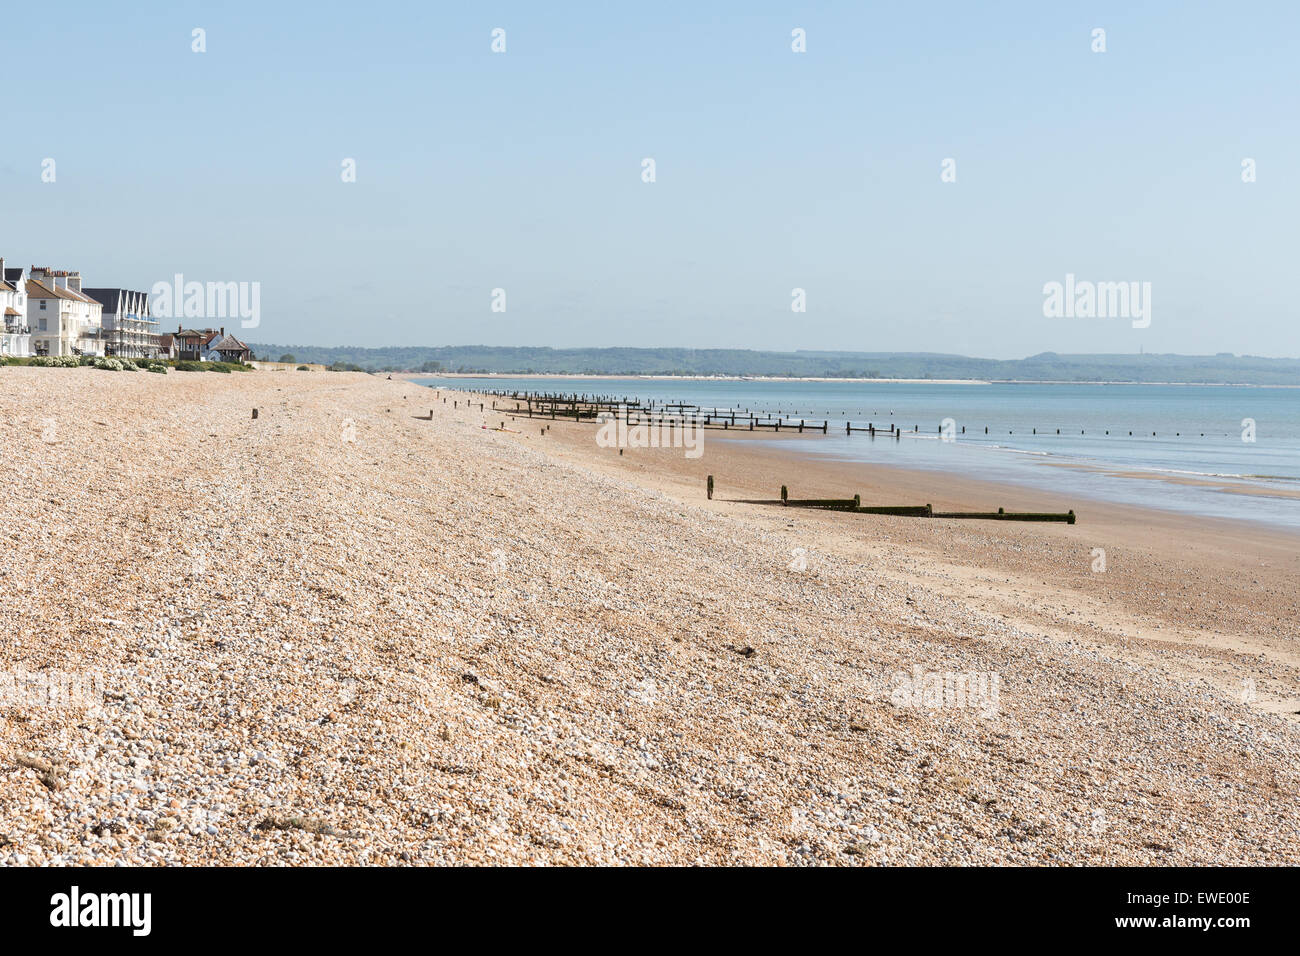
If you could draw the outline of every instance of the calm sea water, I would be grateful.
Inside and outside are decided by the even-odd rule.
[[[1156,385],[980,384],[616,379],[428,378],[419,383],[446,388],[557,391],[697,404],[706,408],[748,410],[829,423],[829,437],[800,443],[801,453],[840,459],[955,472],[972,477],[1026,484],[1061,492],[1063,499],[1078,496],[1300,528],[1300,500],[1285,495],[1300,490],[1300,389]],[[844,433],[844,422],[880,428],[895,424],[906,432],[900,441]],[[946,417],[954,421],[954,442],[940,441],[939,428]],[[1254,422],[1254,442],[1249,437],[1247,418]]]

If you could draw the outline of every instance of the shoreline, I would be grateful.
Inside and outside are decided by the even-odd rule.
[[[1033,453],[1032,463],[1037,467],[1056,468],[1133,481],[1159,482],[1251,498],[1267,498],[1282,501],[1300,500],[1299,480],[1283,476],[1210,474],[1199,472],[1136,468],[1131,465],[1111,464],[1098,459],[1080,460],[1053,453]],[[928,467],[922,464],[909,466],[871,460],[829,455],[810,450],[797,456],[800,462],[836,462],[882,468],[915,475],[939,475],[951,480],[970,480],[1013,489],[1017,494],[1043,490],[1040,486],[1019,477],[986,474],[967,476],[957,468]],[[1132,507],[1142,511],[1179,514],[1191,520],[1218,520],[1249,526],[1265,526],[1300,536],[1300,525],[1284,525],[1264,517],[1258,518],[1200,514],[1185,507],[1142,506],[1086,489],[1075,489],[1071,492],[1088,501],[1108,505]],[[748,438],[738,431],[728,434],[725,430],[717,438],[724,441],[779,443],[804,440],[803,436],[768,434]],[[972,445],[981,453],[1025,454],[1022,449]],[[807,441],[816,442],[816,436],[808,436]]]
[[[1237,475],[1157,468],[1145,469],[1129,463],[1109,462],[1101,458],[1042,452],[957,439],[960,444],[980,455],[990,456],[983,470],[971,476],[960,470],[960,462],[946,468],[920,462],[908,465],[840,454],[838,446],[826,452],[811,443],[805,452],[794,455],[800,465],[830,463],[888,469],[914,476],[945,476],[949,480],[975,480],[1006,489],[1006,496],[1038,498],[1047,479],[1035,483],[1025,472],[1014,474],[999,473],[996,462],[1017,462],[1016,467],[1043,467],[1104,477],[1116,481],[1158,483],[1244,499],[1288,502],[1300,500],[1300,487],[1289,476]],[[1183,502],[1165,507],[1136,505],[1131,500],[1135,489],[1116,484],[1099,488],[1075,487],[1072,493],[1086,502],[1180,516],[1192,521],[1228,522],[1246,528],[1266,529],[1290,535],[1300,535],[1300,523],[1286,524],[1270,514],[1217,514],[1197,512],[1195,503]],[[702,431],[712,441],[748,443],[755,447],[785,447],[789,442],[820,441],[823,436],[803,436],[792,432],[751,432],[713,428]],[[494,397],[462,386],[459,391],[489,405]],[[421,376],[402,378],[426,389]],[[903,437],[911,442],[917,437],[907,432]],[[510,414],[502,409],[495,413],[498,417]],[[444,390],[459,390],[453,385]],[[547,424],[551,420],[534,419]]]
[[[1293,540],[1114,507],[1088,506],[1077,525],[846,515],[771,504],[780,482],[796,493],[977,507],[1007,503],[1005,487],[841,463],[792,463],[787,450],[711,440],[700,460],[672,451],[599,449],[588,424],[520,420],[432,399],[410,383],[360,374],[112,375],[90,369],[6,368],[0,398],[4,474],[0,673],[23,677],[0,688],[0,864],[57,865],[616,865],[1293,865],[1300,861],[1300,830],[1278,825],[1300,809],[1300,656],[1295,635],[1300,558]],[[33,695],[33,674],[103,692],[87,702]],[[975,697],[921,693],[951,677],[977,679]],[[1033,493],[1051,511],[1071,504],[1050,490]]]
[[[1228,643],[1241,655],[1260,654],[1272,665],[1284,666],[1290,678],[1259,696],[1263,707],[1292,721],[1300,720],[1300,650],[1284,622],[1300,618],[1299,529],[1243,519],[1198,516],[1179,511],[1067,495],[1016,482],[872,462],[843,461],[799,452],[798,443],[819,440],[811,436],[763,436],[761,446],[746,434],[710,431],[704,457],[693,462],[676,449],[598,450],[586,424],[547,421],[546,445],[560,448],[566,458],[692,505],[798,522],[850,549],[855,536],[886,528],[890,540],[901,540],[933,558],[943,555],[944,574],[964,582],[983,581],[987,591],[981,605],[1027,628],[1075,635],[1093,646],[1100,633],[1106,642],[1181,642],[1213,657]],[[864,504],[933,505],[935,510],[1077,512],[1076,525],[850,515],[770,506],[784,483],[794,498],[835,498],[861,494]],[[1030,613],[1021,606],[1022,596],[1042,588],[1032,581],[1048,567],[1065,588],[1054,593],[1056,600],[1086,603],[1094,627],[1076,631],[1055,616]],[[1217,580],[1220,598],[1211,604],[1180,606],[1171,596],[1185,592],[1189,580]],[[1116,553],[1161,572],[1162,591],[1142,574],[1121,583],[1113,568]],[[1039,556],[1045,568],[1012,560],[1004,570],[1015,572],[1003,582],[989,580],[989,555],[1005,559],[1022,549]],[[1284,596],[1277,617],[1261,628],[1253,619],[1261,588],[1271,595]],[[1236,668],[1214,672],[1221,691],[1241,690]],[[1092,573],[1094,547],[1105,550],[1113,565],[1107,573]],[[474,417],[506,419],[508,425],[528,427],[530,420],[488,411]],[[706,474],[716,477],[714,501],[702,501]],[[1201,662],[1194,670],[1203,679],[1216,669]],[[1252,568],[1250,581],[1233,584],[1243,568]],[[1098,592],[1111,592],[1109,610],[1098,603]],[[1221,630],[1241,629],[1232,640],[1223,640]],[[916,579],[933,580],[932,572]]]
[[[1287,389],[1300,389],[1300,385],[1217,382],[1181,382],[1114,380],[1082,381],[1066,380],[865,378],[831,377],[693,375],[687,376],[640,374],[616,375],[608,374],[544,373],[518,373],[398,372],[402,380],[413,381],[424,378],[473,379],[578,380],[717,381],[798,382],[822,382],[949,385],[1035,385],[1156,386]]]

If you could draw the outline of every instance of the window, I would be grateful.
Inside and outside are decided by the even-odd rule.
[[[47,303],[44,299],[40,300],[39,308],[41,311],[45,311],[47,307]]]

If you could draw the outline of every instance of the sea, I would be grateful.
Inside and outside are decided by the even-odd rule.
[[[1179,385],[771,380],[767,379],[452,377],[429,376],[416,379],[419,384],[450,389],[550,392],[696,405],[703,409],[783,416],[787,421],[828,422],[828,435],[781,448],[804,455],[954,473],[968,477],[1032,486],[1060,493],[1064,499],[1078,497],[1300,529],[1300,389],[1279,387]],[[846,425],[901,430],[899,440],[845,432]]]

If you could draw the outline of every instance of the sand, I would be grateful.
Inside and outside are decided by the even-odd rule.
[[[0,368],[1,559],[0,726],[0,862],[11,864],[839,864],[1297,863],[1297,800],[1295,539],[1152,512],[1087,505],[1075,527],[832,515],[754,504],[787,482],[808,495],[859,493],[961,507],[997,506],[1007,489],[879,468],[805,462],[709,434],[704,457],[596,448],[592,426],[507,421],[517,434],[490,431],[504,416],[452,407],[416,384],[348,373],[267,371],[237,375]],[[13,688],[33,673],[74,682],[86,700],[51,702]],[[1016,506],[1059,508],[1054,496],[1024,492]],[[1091,572],[1093,547],[1107,549],[1107,571]],[[718,477],[716,500],[704,500],[704,474]]]

